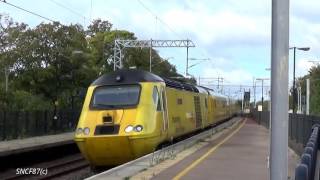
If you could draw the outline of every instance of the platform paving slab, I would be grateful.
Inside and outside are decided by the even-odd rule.
[[[27,138],[23,139],[19,139],[6,141],[0,141],[0,157],[25,152],[39,149],[43,148],[47,148],[57,146],[74,143],[73,139],[74,135],[74,132],[70,132],[66,133],[58,134],[54,135],[50,135],[34,137]]]
[[[202,161],[184,174],[181,179],[197,179],[238,180],[268,180],[269,178],[268,160],[269,154],[269,131],[262,126],[258,125],[255,121],[248,119],[242,128],[228,140],[211,153]],[[180,173],[190,166],[194,162],[201,157],[211,149],[216,146],[219,142],[213,141],[174,165],[164,170],[153,177],[154,180],[173,179]],[[293,179],[294,170],[299,160],[299,158],[292,150],[288,149],[289,169],[288,171],[289,177],[288,179]]]

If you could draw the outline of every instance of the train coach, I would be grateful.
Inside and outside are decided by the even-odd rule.
[[[74,138],[81,152],[92,166],[115,166],[129,161],[154,151],[162,144],[176,138],[209,126],[225,119],[235,114],[239,109],[235,102],[222,95],[217,94],[207,88],[182,83],[163,78],[149,72],[138,70],[120,70],[102,76],[93,82],[88,89]]]

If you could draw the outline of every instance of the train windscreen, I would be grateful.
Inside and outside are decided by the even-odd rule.
[[[92,108],[105,109],[109,109],[125,107],[129,107],[137,105],[139,101],[140,91],[141,88],[140,85],[120,85],[118,86],[102,86],[95,89],[92,97],[91,106]]]

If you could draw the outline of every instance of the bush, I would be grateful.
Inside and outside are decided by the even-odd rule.
[[[18,90],[11,93],[8,93],[7,96],[8,100],[7,101],[8,103],[7,108],[10,110],[19,110],[23,111],[40,110],[44,110],[51,109],[52,107],[52,105],[40,95],[34,95],[28,92],[20,90]]]

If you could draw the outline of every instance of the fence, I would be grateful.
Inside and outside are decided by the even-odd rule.
[[[319,148],[319,131],[320,117],[301,114],[289,114],[288,130],[289,140],[289,145],[297,154],[301,155],[301,163],[297,166],[295,174],[295,180],[313,180],[315,176],[316,160],[317,156],[317,152]],[[259,124],[263,125],[269,129],[270,117],[270,112],[265,112],[267,111],[261,112],[253,111],[252,115],[256,120]]]
[[[315,125],[312,129],[312,134],[311,134],[307,144],[301,157],[301,161],[296,168],[295,173],[295,180],[310,180],[319,179],[315,177],[315,172],[317,164],[317,153],[319,146],[319,125]]]
[[[54,134],[71,131],[75,129],[80,113],[79,111],[62,110],[57,112],[56,119],[53,112],[54,111],[10,111],[12,112],[4,111],[0,111],[0,140],[6,140],[37,136]]]
[[[290,140],[301,145],[306,146],[309,137],[312,132],[312,128],[314,124],[320,123],[320,117],[301,114],[289,114],[288,130],[289,140]],[[258,123],[263,125],[269,129],[270,112],[266,111],[260,112],[254,111],[252,114]]]

